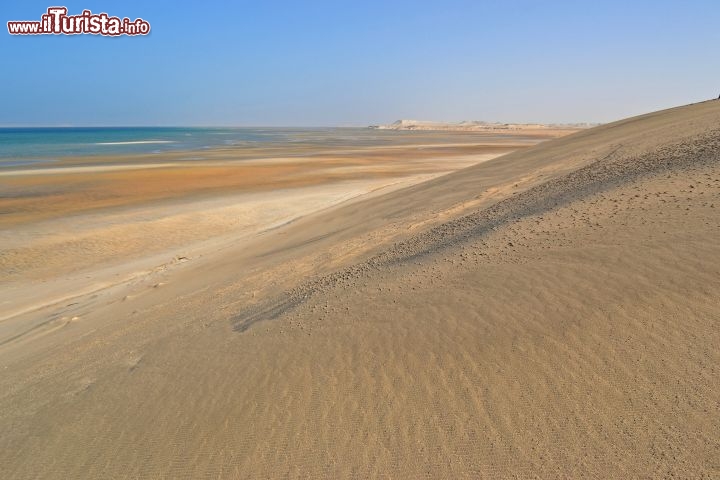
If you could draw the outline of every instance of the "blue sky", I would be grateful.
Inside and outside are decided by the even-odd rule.
[[[0,125],[227,125],[316,126],[381,124],[403,118],[449,121],[472,120],[531,122],[603,122],[720,95],[720,5],[717,0],[697,1],[436,1],[211,1],[64,1],[72,15],[85,9],[133,19],[141,17],[150,22],[153,31],[148,37],[53,36],[10,36],[4,24],[10,20],[38,20],[52,3],[30,0],[4,1],[0,9],[0,51],[2,56]]]

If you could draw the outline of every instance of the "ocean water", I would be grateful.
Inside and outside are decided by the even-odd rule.
[[[148,153],[157,153],[178,150],[200,150],[210,148],[228,146],[257,145],[264,143],[284,143],[302,140],[310,131],[303,130],[246,128],[156,128],[152,127],[132,128],[0,128],[0,164],[5,166],[49,161],[68,156],[103,155],[110,154],[114,155]],[[319,129],[314,133],[323,133]]]
[[[160,153],[170,151],[201,151],[207,149],[227,147],[237,148],[275,146],[306,146],[349,148],[363,146],[399,145],[418,143],[418,135],[430,144],[481,141],[488,140],[491,135],[466,133],[442,133],[378,130],[363,128],[179,128],[157,127],[93,127],[81,128],[69,127],[65,128],[0,128],[0,167],[7,167],[53,161],[65,157],[96,155],[127,155]]]

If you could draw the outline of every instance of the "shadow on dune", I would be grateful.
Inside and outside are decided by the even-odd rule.
[[[267,302],[256,308],[246,310],[231,319],[234,332],[242,333],[246,331],[254,325],[259,322],[267,320],[273,320],[298,306],[305,301],[305,298],[297,298],[287,295],[286,299],[276,299]]]

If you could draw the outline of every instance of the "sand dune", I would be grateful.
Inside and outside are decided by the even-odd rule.
[[[589,128],[598,124],[541,124],[505,123],[478,121],[466,121],[450,123],[444,122],[423,121],[403,119],[384,125],[374,125],[369,128],[380,130],[419,131],[440,131],[463,132],[506,132],[511,131],[531,136],[543,136],[560,137],[581,129]]]
[[[31,312],[0,323],[0,469],[6,478],[484,478],[715,478],[720,474],[720,209],[720,102],[706,102],[608,124],[496,158],[437,178],[321,210],[173,268],[155,270],[135,281]]]

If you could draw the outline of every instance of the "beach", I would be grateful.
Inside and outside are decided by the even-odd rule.
[[[0,302],[3,319],[118,284],[135,281],[161,269],[223,249],[239,245],[310,214],[341,204],[403,188],[538,142],[522,138],[488,138],[480,144],[475,137],[457,137],[461,142],[433,144],[432,136],[418,134],[414,144],[405,145],[405,141],[383,147],[358,144],[355,148],[284,146],[221,148],[194,153],[184,151],[145,155],[72,157],[40,166],[16,166],[0,170],[0,183],[6,193],[0,201],[0,237],[3,292]]]
[[[482,140],[462,133],[416,131],[396,144],[204,151],[202,160],[187,160],[188,152],[71,157],[54,163],[0,169],[0,307],[0,470],[5,478],[578,478],[713,477],[720,474],[720,352],[720,245],[720,102],[703,102],[556,136],[516,137],[512,131]]]

